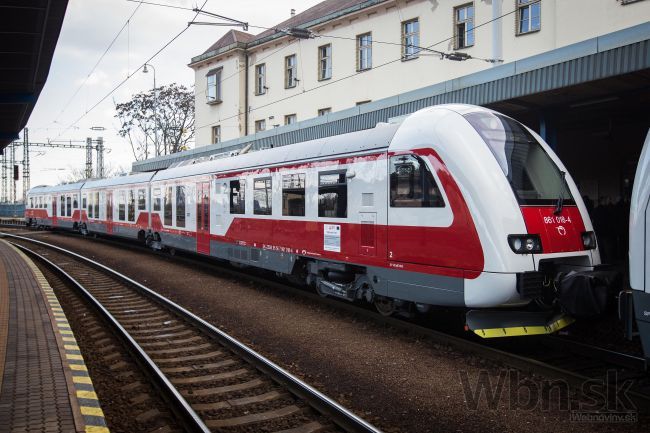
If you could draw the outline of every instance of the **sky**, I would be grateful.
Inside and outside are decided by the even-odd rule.
[[[88,137],[96,138],[101,136],[108,151],[104,157],[106,167],[129,169],[134,158],[129,143],[118,135],[119,121],[115,117],[115,104],[128,101],[132,95],[153,89],[153,73],[142,73],[141,66],[176,35],[186,28],[195,15],[193,11],[162,7],[126,0],[70,0],[46,84],[27,124],[30,142],[69,142],[82,145]],[[193,25],[149,62],[155,68],[156,87],[176,83],[192,86],[194,82],[194,73],[187,65],[192,57],[202,53],[227,31],[238,27],[199,26]],[[210,12],[244,21],[256,26],[269,27],[289,18],[292,7],[299,13],[320,2],[320,0],[242,0],[230,1],[208,0],[203,9]],[[73,172],[85,168],[85,149],[53,149],[35,148],[30,152],[31,166],[31,186],[59,183],[67,179]],[[148,0],[153,2],[189,8],[201,6],[205,0]],[[106,97],[122,80],[132,75],[120,88]],[[204,16],[196,19],[200,21],[216,21]],[[258,33],[264,30],[250,29],[250,33]],[[102,131],[90,129],[98,127],[106,129]],[[115,43],[106,51],[113,38]],[[19,181],[17,191],[23,190]],[[17,160],[22,155],[19,150]],[[124,25],[124,30],[117,36]]]

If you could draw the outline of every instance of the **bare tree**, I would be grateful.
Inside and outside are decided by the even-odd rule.
[[[136,160],[146,159],[150,157],[175,153],[187,149],[187,143],[194,137],[194,95],[192,90],[182,85],[174,83],[146,92],[137,93],[129,102],[116,104],[117,117],[121,123],[119,134],[129,140]]]
[[[81,181],[86,179],[86,173],[85,168],[68,166],[69,173],[60,179],[60,183],[73,183]],[[104,168],[104,177],[108,178],[126,173],[130,172],[128,169],[122,166],[114,166],[109,163],[105,163]]]

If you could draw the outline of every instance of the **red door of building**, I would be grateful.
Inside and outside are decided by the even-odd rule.
[[[197,184],[197,225],[196,229],[197,249],[197,253],[210,255],[210,186],[209,182],[202,182]]]

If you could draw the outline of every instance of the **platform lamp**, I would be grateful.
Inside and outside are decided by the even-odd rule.
[[[157,111],[158,111],[157,107],[158,103],[156,81],[156,72],[154,66],[150,64],[146,63],[143,66],[142,72],[145,74],[149,72],[147,67],[150,67],[153,71],[153,79],[154,101],[154,120],[156,125],[154,129],[155,143],[155,148],[156,156],[158,156],[158,141],[157,143],[158,136],[157,132],[158,126],[158,118]]]

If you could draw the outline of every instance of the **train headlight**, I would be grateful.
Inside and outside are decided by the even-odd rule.
[[[596,234],[592,231],[587,231],[582,233],[582,241],[583,245],[586,250],[595,249],[596,249],[597,245]]]
[[[515,253],[520,254],[535,254],[542,253],[542,246],[540,237],[537,235],[525,234],[520,235],[508,235],[508,242],[510,247]]]

